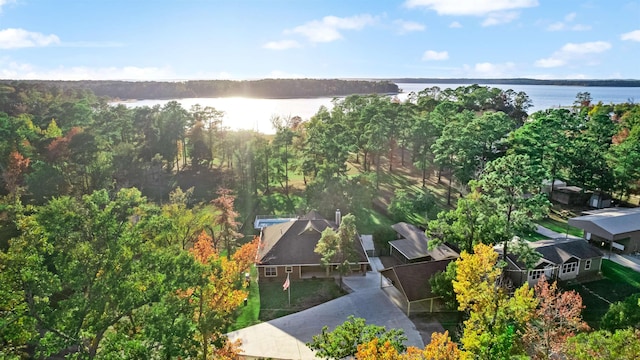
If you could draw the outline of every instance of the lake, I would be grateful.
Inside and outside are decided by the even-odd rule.
[[[176,99],[185,109],[189,109],[193,105],[210,106],[224,112],[223,125],[233,130],[246,129],[251,129],[267,134],[275,133],[269,120],[274,116],[299,116],[306,120],[315,114],[321,106],[332,108],[332,97],[313,98],[283,99],[268,99],[233,97],[228,98],[194,98]],[[511,89],[517,92],[524,91],[533,102],[533,106],[529,109],[529,113],[554,107],[572,105],[578,92],[589,92],[594,102],[601,101],[606,104],[611,103],[622,103],[631,100],[635,102],[640,101],[640,87],[591,87],[569,86],[533,85],[509,85],[493,84],[485,86],[495,87],[506,90]],[[410,83],[397,83],[403,91],[397,96],[401,101],[405,101],[410,92],[418,92],[428,87],[437,86],[443,89],[472,85],[467,84]],[[163,105],[172,100],[148,100],[120,102],[128,107]]]

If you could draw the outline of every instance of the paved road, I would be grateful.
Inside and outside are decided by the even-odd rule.
[[[402,328],[409,340],[404,343],[409,346],[425,347],[423,341],[413,322],[398,308],[380,288],[381,277],[377,270],[383,266],[377,258],[371,258],[374,271],[368,272],[366,276],[356,275],[344,278],[344,283],[352,289],[352,293],[303,311],[236,331],[228,334],[232,341],[238,339],[242,341],[242,354],[246,356],[279,359],[316,359],[313,352],[304,344],[312,340],[312,336],[320,333],[323,326],[327,325],[331,329],[345,321],[349,315],[364,318],[368,323],[385,326],[387,328]]]
[[[608,259],[615,262],[619,264],[630,268],[640,273],[640,258],[630,255],[623,255],[611,252],[604,250],[602,250],[605,255],[604,258]],[[536,232],[542,235],[546,236],[550,239],[558,239],[562,238],[577,239],[582,239],[581,237],[577,237],[569,234],[569,235],[562,233],[558,233],[547,228],[537,225]]]

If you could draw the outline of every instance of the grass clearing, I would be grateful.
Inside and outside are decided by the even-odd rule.
[[[288,301],[288,291],[283,291],[281,281],[265,282],[260,285],[260,308],[259,321],[266,321],[294,313],[323,303],[341,296],[345,294],[338,286],[334,279],[306,279],[308,280],[291,281],[290,285],[291,299],[291,305]]]
[[[356,218],[356,225],[357,229],[360,234],[373,234],[377,228],[390,228],[393,223],[393,221],[383,214],[378,212],[372,208],[366,208],[358,210],[358,215]]]
[[[583,284],[577,284],[566,287],[567,290],[576,290],[582,297],[585,308],[582,313],[584,320],[588,322],[591,327],[598,328],[602,316],[606,313],[609,308],[610,303],[621,301],[633,294],[640,292],[640,273],[606,259],[603,259],[601,270],[605,278],[596,281]]]
[[[538,241],[541,240],[545,240],[549,238],[545,236],[540,234],[535,231],[527,231],[529,232],[524,232],[520,234],[518,234],[519,237],[527,241],[532,242]]]
[[[571,235],[579,237],[583,237],[583,230],[568,225],[566,221],[561,221],[557,219],[550,218],[546,218],[536,222],[540,225],[551,230],[561,234],[566,234],[567,232]]]
[[[228,331],[233,331],[250,326],[254,325],[261,322],[259,318],[261,304],[260,295],[257,279],[258,274],[256,266],[252,266],[251,271],[251,281],[249,289],[249,293],[246,306],[242,306],[238,311],[238,315],[234,323],[229,326]]]

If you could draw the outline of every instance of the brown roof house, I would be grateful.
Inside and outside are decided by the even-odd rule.
[[[413,312],[432,312],[444,308],[439,296],[432,293],[430,282],[431,277],[436,273],[445,271],[447,266],[453,259],[447,259],[435,261],[425,261],[399,265],[384,269],[380,271],[383,278],[387,279],[386,286],[384,280],[381,285],[384,291],[390,293],[392,299],[396,298],[399,300],[396,304],[410,315]]]
[[[398,306],[406,310],[407,314],[414,312],[431,312],[442,309],[443,305],[438,296],[431,292],[430,279],[434,274],[444,271],[449,263],[459,257],[459,253],[445,244],[441,244],[433,249],[429,249],[429,240],[424,231],[411,224],[402,222],[391,225],[397,235],[397,240],[390,241],[390,254],[402,264],[381,270],[381,274],[387,281],[382,282],[383,289],[395,299]]]
[[[313,251],[321,237],[321,233],[329,226],[336,231],[340,220],[340,213],[336,211],[336,222],[327,220],[314,210],[304,216],[294,220],[268,226],[263,228],[260,235],[260,244],[258,252],[258,267],[260,281],[270,281],[275,280],[284,281],[288,275],[291,281],[301,279],[339,276],[337,272],[327,268],[321,264],[321,256]],[[365,274],[368,268],[369,263],[358,234],[353,240],[356,254],[356,258],[353,259],[351,270],[355,272]]]
[[[390,247],[390,254],[402,263],[409,263],[427,261],[450,259],[458,258],[459,254],[444,243],[430,250],[428,247],[429,240],[424,231],[411,224],[401,222],[393,225],[392,228],[397,232],[398,240],[389,241]]]
[[[569,219],[567,224],[584,230],[584,238],[601,246],[605,245],[612,250],[615,249],[624,253],[629,253],[640,252],[640,208],[608,208],[604,209],[587,211],[583,212],[581,216]]]
[[[550,280],[568,281],[573,280],[582,281],[599,277],[603,253],[583,239],[562,238],[553,240],[541,240],[528,244],[542,256],[532,269],[528,269],[514,254],[507,254],[507,274],[517,287],[527,282],[531,287],[535,285],[543,275]]]

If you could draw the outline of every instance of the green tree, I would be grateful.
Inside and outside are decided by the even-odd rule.
[[[53,199],[46,205],[19,220],[21,236],[13,239],[7,252],[1,254],[3,270],[0,274],[3,289],[16,294],[8,297],[15,321],[0,330],[2,341],[19,339],[25,342],[11,345],[20,351],[25,351],[32,357],[44,357],[67,353],[74,353],[91,358],[97,355],[104,340],[126,322],[135,323],[137,311],[158,302],[166,294],[197,282],[200,270],[187,254],[176,248],[156,246],[146,225],[150,221],[136,221],[136,219],[155,216],[152,212],[146,215],[143,209],[149,207],[136,189],[122,189],[112,201],[105,190],[77,199],[65,197]]]
[[[354,243],[357,241],[357,232],[355,224],[355,216],[351,214],[346,214],[342,219],[337,231],[328,226],[322,233],[321,237],[313,251],[321,256],[321,262],[327,269],[328,274],[330,269],[335,266],[340,276],[339,285],[342,289],[342,276],[348,273],[351,268],[351,262],[355,261],[356,252]]]
[[[403,342],[407,340],[403,330],[399,329],[393,329],[387,330],[385,327],[366,323],[365,319],[355,317],[351,314],[344,323],[338,326],[332,331],[328,331],[328,327],[324,326],[321,334],[314,335],[312,341],[306,344],[310,348],[316,351],[316,355],[322,358],[339,360],[350,356],[354,356],[358,351],[358,345],[368,343],[377,337],[382,344],[389,342],[394,347],[397,352],[403,352],[406,348]]]
[[[453,287],[453,283],[456,279],[456,262],[452,261],[447,266],[446,270],[443,272],[438,272],[431,277],[429,281],[430,283],[432,293],[441,297],[447,309],[456,310],[459,306],[459,305],[456,299],[456,295]]]
[[[640,293],[629,296],[622,301],[619,301],[611,304],[608,310],[604,315],[601,322],[601,328],[605,330],[614,331],[618,329],[631,328],[640,329]]]
[[[582,333],[568,339],[565,354],[566,358],[572,360],[589,360],[593,359],[610,360],[636,360],[640,351],[640,330],[626,329],[624,330],[617,330],[613,333],[606,330],[601,330],[588,333]]]
[[[428,222],[426,233],[431,240],[429,246],[433,248],[443,243],[449,243],[458,245],[462,251],[473,252],[473,247],[479,243],[492,244],[498,243],[506,237],[504,233],[505,229],[503,220],[487,200],[479,191],[475,190],[458,200],[456,209],[438,213],[437,218]]]
[[[531,229],[535,220],[541,218],[547,214],[550,204],[544,195],[539,192],[543,176],[540,167],[532,162],[528,156],[510,154],[488,163],[477,184],[481,190],[483,196],[494,209],[504,227],[502,232],[503,236],[503,260],[508,252],[508,243],[515,235]]]

